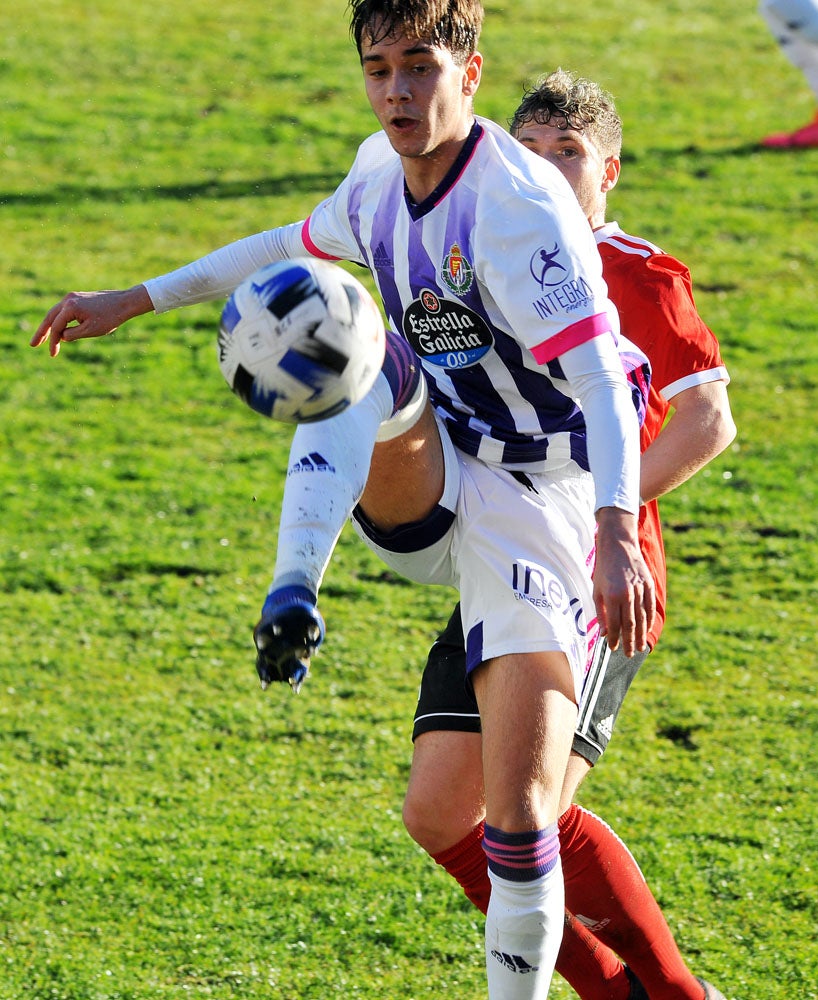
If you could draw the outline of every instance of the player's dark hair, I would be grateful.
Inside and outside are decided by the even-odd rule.
[[[560,129],[570,128],[587,133],[605,156],[619,156],[622,143],[622,123],[616,109],[613,97],[596,83],[559,68],[538,81],[534,87],[526,91],[510,122],[510,132],[516,136],[524,125],[532,121],[538,124],[551,124]]]
[[[360,57],[364,38],[376,44],[399,33],[430,42],[434,46],[449,49],[456,63],[461,64],[476,51],[484,14],[481,0],[349,0],[350,30]]]

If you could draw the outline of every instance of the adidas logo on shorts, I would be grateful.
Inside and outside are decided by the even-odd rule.
[[[609,715],[598,724],[599,731],[610,740],[612,736],[612,732],[614,721],[613,715]]]

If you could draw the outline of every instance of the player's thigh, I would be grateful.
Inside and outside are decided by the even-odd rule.
[[[520,832],[542,828],[557,820],[559,801],[576,721],[573,678],[566,654],[555,651],[501,656],[487,662],[473,672],[472,676],[481,716],[483,747],[483,766],[486,801],[486,822],[510,832]]]
[[[559,815],[563,814],[571,805],[581,784],[592,768],[591,764],[584,758],[572,750],[567,765],[559,805]]]
[[[444,456],[438,424],[431,406],[427,403],[416,423],[400,436],[375,445],[366,485],[360,501],[360,508],[372,524],[382,530],[390,530],[404,524],[418,521],[428,516],[442,496],[444,487]]]
[[[621,648],[612,652],[604,638],[597,643],[592,664],[584,685],[570,757],[565,776],[560,803],[560,815],[570,806],[581,784],[607,748],[628,690],[639,669],[649,654],[649,649],[627,658]]]
[[[579,701],[597,627],[589,563],[594,548],[593,484],[589,475],[568,468],[553,474],[527,477],[521,482],[516,474],[488,467],[466,456],[461,462],[461,484],[456,537],[453,549],[459,581],[468,670],[507,654],[562,652],[567,657],[574,675],[575,701]]]
[[[484,817],[484,801],[481,740],[480,733],[457,731],[429,731],[421,734],[414,742],[412,761],[403,812],[404,823],[410,835],[428,851],[434,854],[453,846],[471,832]]]
[[[406,500],[399,523],[389,524],[390,516],[381,508],[380,520],[376,520],[377,505],[372,503],[367,508],[361,503],[353,510],[352,526],[369,548],[394,570],[407,578],[422,583],[458,586],[458,578],[452,555],[452,547],[455,536],[461,481],[460,461],[457,452],[446,432],[435,422],[440,468],[434,473],[442,478],[432,494],[438,498],[427,511],[425,501],[414,500],[414,507],[410,509],[411,500]],[[391,483],[395,493],[412,491],[413,474],[406,473],[402,478]],[[415,488],[423,492],[423,476]],[[386,474],[382,464],[378,478]],[[413,520],[412,514],[420,515]]]

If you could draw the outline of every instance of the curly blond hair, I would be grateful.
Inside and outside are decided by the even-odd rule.
[[[566,70],[559,68],[538,81],[535,86],[526,91],[510,122],[510,132],[516,136],[524,125],[532,121],[541,124],[553,123],[556,128],[570,128],[587,133],[604,156],[620,156],[622,142],[622,122],[616,110],[613,96],[591,80],[577,76]]]

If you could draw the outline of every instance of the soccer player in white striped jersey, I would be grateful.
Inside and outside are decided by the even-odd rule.
[[[395,569],[420,582],[451,585],[459,590],[466,636],[467,666],[481,711],[487,810],[484,843],[493,888],[486,925],[486,965],[490,1000],[542,1000],[546,998],[562,934],[564,897],[557,828],[558,804],[591,651],[598,632],[629,655],[644,648],[655,613],[654,586],[638,545],[639,409],[647,389],[643,354],[623,347],[592,235],[570,187],[557,170],[472,110],[483,67],[477,43],[484,13],[478,0],[351,0],[352,29],[363,68],[366,93],[382,130],[364,142],[344,183],[304,222],[247,238],[161,278],[118,292],[69,295],[49,311],[31,341],[34,346],[103,335],[133,315],[219,297],[270,260],[303,255],[351,260],[371,268],[393,329],[384,371],[363,401],[328,421],[296,428],[281,515],[274,579],[255,634],[261,679],[287,679],[324,636],[315,600],[338,533],[352,509],[360,535]],[[307,473],[300,457],[315,451],[326,460]]]
[[[800,128],[790,132],[778,132],[763,139],[761,144],[769,148],[788,149],[818,147],[818,0],[760,0],[759,9],[783,53],[803,74],[816,99],[816,112],[812,120]]]
[[[688,268],[646,240],[625,234],[616,222],[606,222],[607,196],[619,179],[622,126],[612,97],[593,82],[558,69],[526,94],[512,119],[511,131],[525,146],[554,164],[570,182],[595,235],[610,296],[619,311],[624,333],[647,355],[653,369],[648,408],[642,431],[640,545],[656,584],[657,616],[648,638],[648,651],[658,642],[665,616],[666,571],[657,498],[681,484],[725,448],[736,434],[726,389],[728,379],[717,340],[698,314],[694,303]],[[627,658],[621,650],[611,651],[603,639],[598,645],[574,739],[561,802],[559,826],[566,895],[566,926],[556,968],[583,1000],[643,1000],[647,997],[677,1000],[717,1000],[722,994],[688,970],[659,908],[630,853],[612,831],[593,814],[572,804],[577,788],[605,750],[627,690],[648,652]],[[469,899],[485,913],[491,890],[481,850],[483,804],[479,710],[466,685],[462,632],[457,609],[432,648],[423,674],[413,730],[414,752],[403,817],[410,834],[459,882]]]

